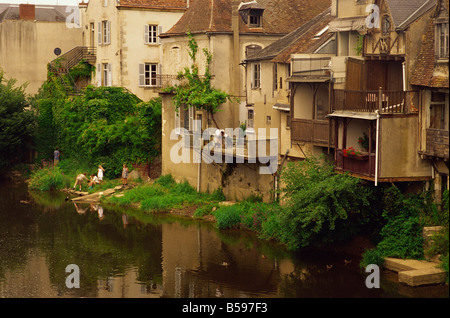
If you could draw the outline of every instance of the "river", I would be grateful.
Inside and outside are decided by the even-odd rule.
[[[87,204],[75,205],[62,193],[38,193],[28,191],[25,184],[0,184],[0,298],[216,298],[343,298],[448,297],[448,288],[444,286],[409,287],[395,282],[395,275],[385,271],[381,271],[381,287],[369,289],[365,285],[366,274],[359,269],[357,258],[346,264],[343,259],[351,259],[351,255],[313,251],[294,253],[274,243],[258,239],[255,234],[243,231],[220,231],[211,223],[178,216],[144,214],[136,210]],[[73,272],[65,268],[74,263],[79,268],[79,286],[67,286],[66,281]]]

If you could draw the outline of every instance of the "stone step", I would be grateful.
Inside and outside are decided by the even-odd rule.
[[[440,269],[438,263],[423,260],[399,259],[386,257],[384,267],[389,270],[398,272],[398,278],[399,282],[412,286],[416,286],[436,284],[441,284],[446,282],[446,274],[444,270]]]

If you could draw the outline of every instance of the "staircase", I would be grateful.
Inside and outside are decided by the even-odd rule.
[[[92,65],[95,65],[96,57],[96,51],[95,47],[77,46],[57,58],[53,60],[49,63],[49,70],[57,74],[66,90],[69,95],[74,95],[79,93],[79,89],[76,85],[75,81],[71,78],[69,74],[69,70],[75,66],[81,61],[83,60]]]

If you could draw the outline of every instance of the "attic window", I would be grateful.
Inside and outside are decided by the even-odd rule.
[[[447,22],[445,23],[440,23],[436,24],[436,53],[438,58],[448,58],[449,56],[449,23]]]
[[[249,16],[249,27],[261,27],[261,13],[258,11],[250,11]]]

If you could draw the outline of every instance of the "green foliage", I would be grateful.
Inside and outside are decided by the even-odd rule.
[[[95,66],[94,66],[83,60],[81,60],[78,64],[70,69],[69,72],[70,77],[74,79],[75,81],[79,79],[80,78],[91,78],[93,72],[94,74],[95,70]]]
[[[319,246],[329,243],[347,239],[356,234],[363,224],[368,223],[372,192],[370,188],[362,185],[358,179],[345,174],[338,174],[333,171],[333,165],[314,157],[309,157],[301,162],[288,164],[281,177],[284,186],[282,190],[285,194],[286,204],[280,211],[279,220],[280,233],[278,233],[279,239],[292,249],[309,246]]]
[[[388,221],[381,231],[382,240],[379,242],[377,247],[382,255],[389,257],[406,258],[419,259],[423,258],[423,248],[422,225],[420,219],[420,214],[424,209],[425,204],[422,196],[409,194],[404,196],[397,187],[393,186],[385,190],[385,198],[384,196],[385,208],[382,216]]]
[[[48,168],[38,170],[33,176],[29,184],[29,188],[33,190],[43,191],[56,190],[65,188],[70,185],[70,179],[66,176],[63,173],[57,166],[56,168],[52,168],[48,169]]]
[[[38,148],[41,152],[43,158],[50,159],[55,146],[59,147],[63,155],[61,159],[73,158],[90,163],[95,168],[99,163],[106,169],[105,177],[112,178],[120,175],[124,163],[148,163],[160,152],[161,136],[161,99],[157,98],[144,102],[122,87],[99,87],[87,86],[80,96],[69,96],[57,76],[49,71],[48,80],[41,88],[33,103],[39,115],[39,126],[35,138]],[[80,76],[92,69],[80,66],[74,70]]]
[[[384,264],[384,256],[380,250],[376,248],[371,249],[367,250],[363,253],[363,255],[362,259],[360,263],[360,267],[361,269],[365,269],[369,264],[375,264],[379,266],[383,266]]]
[[[240,205],[232,205],[230,206],[223,206],[218,209],[214,212],[214,215],[216,220],[216,224],[217,228],[222,229],[238,228],[240,224],[241,220],[241,210],[239,206]]]
[[[24,90],[26,86],[16,86],[16,80],[13,79],[5,80],[3,73],[0,69],[0,171],[13,165],[21,162],[26,151],[30,149],[31,145],[31,138],[35,127],[36,119],[34,113],[26,108],[28,104]]]
[[[221,90],[213,88],[211,85],[211,81],[210,64],[212,60],[212,56],[206,48],[202,50],[206,59],[205,68],[205,72],[202,77],[199,73],[199,68],[196,62],[196,58],[198,50],[198,45],[192,34],[188,33],[189,39],[188,45],[189,47],[189,54],[193,62],[190,67],[185,67],[184,70],[178,73],[178,79],[186,81],[185,83],[169,87],[163,90],[174,94],[173,100],[177,110],[181,107],[187,108],[194,107],[199,110],[204,110],[211,114],[213,121],[215,121],[213,115],[219,111],[221,105],[228,101],[232,102],[237,100]]]

